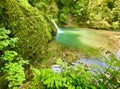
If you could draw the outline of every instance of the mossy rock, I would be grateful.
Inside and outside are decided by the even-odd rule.
[[[52,38],[52,36],[56,34],[56,30],[54,26],[52,24],[50,20],[46,17],[42,11],[40,11],[36,8],[30,5],[28,1],[26,0],[7,0],[3,1],[0,1],[0,18],[1,16],[0,26],[4,26],[6,28],[11,30],[13,36],[18,37],[19,39],[17,46],[17,48],[15,50],[25,58],[28,59],[38,59],[43,56],[47,48],[47,44]],[[5,4],[2,4],[3,3]]]

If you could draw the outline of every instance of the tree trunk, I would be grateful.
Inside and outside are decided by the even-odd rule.
[[[25,58],[28,59],[37,59],[41,58],[44,54],[47,48],[47,43],[52,39],[52,35],[56,33],[56,30],[49,19],[40,11],[36,8],[31,6],[28,1],[29,0],[1,0],[0,3],[0,17],[1,21],[0,22],[0,26],[4,26],[6,29],[10,29],[13,35],[14,36],[19,38],[19,40],[17,44],[17,48],[15,50]]]

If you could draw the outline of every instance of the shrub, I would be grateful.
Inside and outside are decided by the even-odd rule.
[[[13,50],[11,49],[15,47],[15,43],[17,42],[17,38],[9,38],[10,31],[5,29],[6,28],[0,28],[0,65],[1,63],[0,68],[0,72],[1,78],[5,78],[2,80],[6,80],[7,83],[8,81],[8,87],[12,89],[17,89],[19,85],[20,86],[22,84],[25,79],[24,69],[23,65],[28,63],[28,61],[24,60],[22,59],[24,58],[19,57],[18,53],[14,51],[10,51]],[[2,82],[1,80],[0,83]]]
[[[42,69],[40,70],[32,68],[34,69],[32,69],[34,74],[34,80],[33,85],[35,86],[37,85],[38,87],[38,82],[40,82],[40,80],[43,84],[44,86],[45,84],[45,89],[75,89],[90,88],[95,88],[95,86],[91,84],[92,77],[90,73],[88,72],[86,72],[86,68],[84,66],[80,65],[80,64],[74,67],[72,67],[72,65],[67,64],[69,63],[65,63],[60,60],[58,60],[58,63],[63,70],[59,73],[60,72],[54,72],[53,70],[49,69]],[[35,83],[37,84],[34,84]]]

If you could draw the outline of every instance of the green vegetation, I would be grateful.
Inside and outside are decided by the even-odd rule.
[[[120,0],[1,0],[0,3],[0,89],[119,89],[120,85],[120,60],[112,53],[118,48],[118,52],[120,49],[120,35],[119,31],[120,27]],[[108,67],[102,69],[102,71],[97,71],[101,69],[97,65],[93,65],[89,66],[79,63],[76,65],[71,64],[79,59],[84,58],[94,57],[94,55],[98,57],[99,61],[104,61]],[[68,27],[67,30],[63,28],[64,33],[56,34],[57,30],[51,21],[53,18],[57,24],[61,27]],[[102,30],[99,36],[96,30],[75,29],[81,27],[89,28],[100,29],[112,30],[110,34]],[[53,71],[50,67],[54,64],[57,64],[62,71],[57,72]],[[108,48],[108,44],[111,48],[111,50],[107,51],[102,50],[98,50],[100,46]],[[69,29],[69,27],[76,27],[73,29]],[[111,42],[107,41],[109,38]],[[104,55],[100,54],[104,53]],[[45,64],[44,66],[41,64]]]
[[[46,89],[62,89],[60,88],[65,89],[74,89],[78,88],[76,89],[89,88],[94,87],[92,84],[90,87],[89,83],[90,84],[89,82],[91,81],[92,77],[90,73],[88,72],[86,72],[86,68],[83,66],[81,64],[74,67],[71,65],[66,64],[68,63],[62,62],[61,58],[60,60],[59,58],[58,63],[63,70],[64,71],[59,72],[61,73],[57,72],[59,73],[52,71],[54,70],[48,69],[43,69],[39,70],[37,69],[33,69],[34,76],[34,80],[33,84],[36,83],[34,86],[34,87],[39,85],[37,84],[40,80],[42,82]]]
[[[60,24],[58,25],[64,26],[68,25],[68,27],[74,27],[75,24],[79,24],[76,26],[83,26],[87,27],[96,28],[101,29],[99,28],[106,29],[119,29],[120,27],[120,13],[119,15],[120,9],[120,1],[118,0],[95,0],[97,1],[91,0],[68,0],[66,3],[66,0],[53,0],[49,1],[49,0],[44,1],[40,0],[41,1],[37,0],[39,1],[39,3],[44,3],[45,6],[46,4],[46,10],[49,15],[49,17],[52,13],[52,17],[50,18],[55,18],[55,20]],[[40,4],[38,5],[41,6]],[[69,25],[67,24],[70,23]]]
[[[9,87],[11,89],[18,89],[18,87],[24,83],[22,82],[26,80],[25,78],[24,69],[23,65],[26,64],[28,64],[28,61],[24,60],[22,59],[24,58],[19,57],[18,53],[12,50],[15,46],[15,44],[17,40],[17,38],[9,38],[10,31],[9,30],[5,30],[5,28],[0,28],[0,77],[1,75],[0,80],[0,85],[2,89]],[[2,84],[4,85],[1,85]]]
[[[2,1],[0,5],[1,10],[0,8],[1,13],[0,15],[1,19],[0,24],[1,26],[6,28],[10,30],[12,35],[18,38],[19,40],[16,47],[16,51],[26,59],[30,59],[32,60],[36,59],[37,60],[43,56],[45,54],[47,46],[48,41],[50,41],[51,40],[53,35],[56,33],[56,29],[55,28],[52,24],[49,18],[43,14],[40,10],[30,5],[31,4],[27,1],[29,0],[17,0],[19,1],[13,0],[8,0],[6,1]],[[40,54],[42,55],[39,55]]]
[[[45,16],[52,19],[53,17],[61,27],[62,26],[75,27],[76,25],[78,26],[82,26],[101,29],[115,29],[115,30],[120,28],[120,17],[119,13],[120,9],[120,1],[118,0],[95,0],[97,1],[89,0],[68,0],[66,3],[66,0],[29,0],[30,4],[34,7],[35,7],[41,11],[41,13],[47,15]]]
[[[120,70],[119,72],[117,68],[120,66],[120,60],[117,59],[113,54],[109,53],[110,60],[109,60],[105,58],[105,62],[108,66],[107,68],[103,68],[103,71],[98,71],[100,70],[99,67],[95,66],[84,66],[84,65],[80,63],[74,66],[65,62],[64,62],[60,59],[57,60],[57,64],[59,65],[58,69],[59,68],[61,69],[61,73],[60,71],[56,72],[51,69],[47,68],[43,69],[36,69],[32,68],[34,74],[33,83],[33,87],[32,85],[31,89],[38,89],[40,88],[39,84],[40,82],[44,85],[45,89],[118,89],[116,88],[120,87],[120,80],[119,82],[120,76]],[[92,71],[91,70],[91,69],[96,69]]]
[[[89,9],[90,13],[89,16],[89,20],[88,20],[91,25],[93,25],[93,27],[98,28],[102,28],[111,29],[109,28],[115,29],[119,29],[120,27],[120,18],[119,20],[120,16],[119,13],[120,9],[119,8],[120,4],[119,0],[97,0],[96,2],[92,2],[90,5]]]

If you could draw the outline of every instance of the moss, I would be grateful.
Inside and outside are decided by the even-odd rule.
[[[56,33],[56,29],[52,25],[50,19],[45,16],[43,12],[40,11],[36,8],[30,5],[27,0],[7,0],[3,1],[1,1],[5,4],[0,4],[1,10],[0,17],[1,15],[1,22],[0,24],[3,24],[6,28],[11,30],[13,35],[19,38],[19,41],[17,45],[16,51],[24,57],[24,58],[29,59],[39,59],[46,52],[47,46],[48,41],[52,39],[52,35]]]

